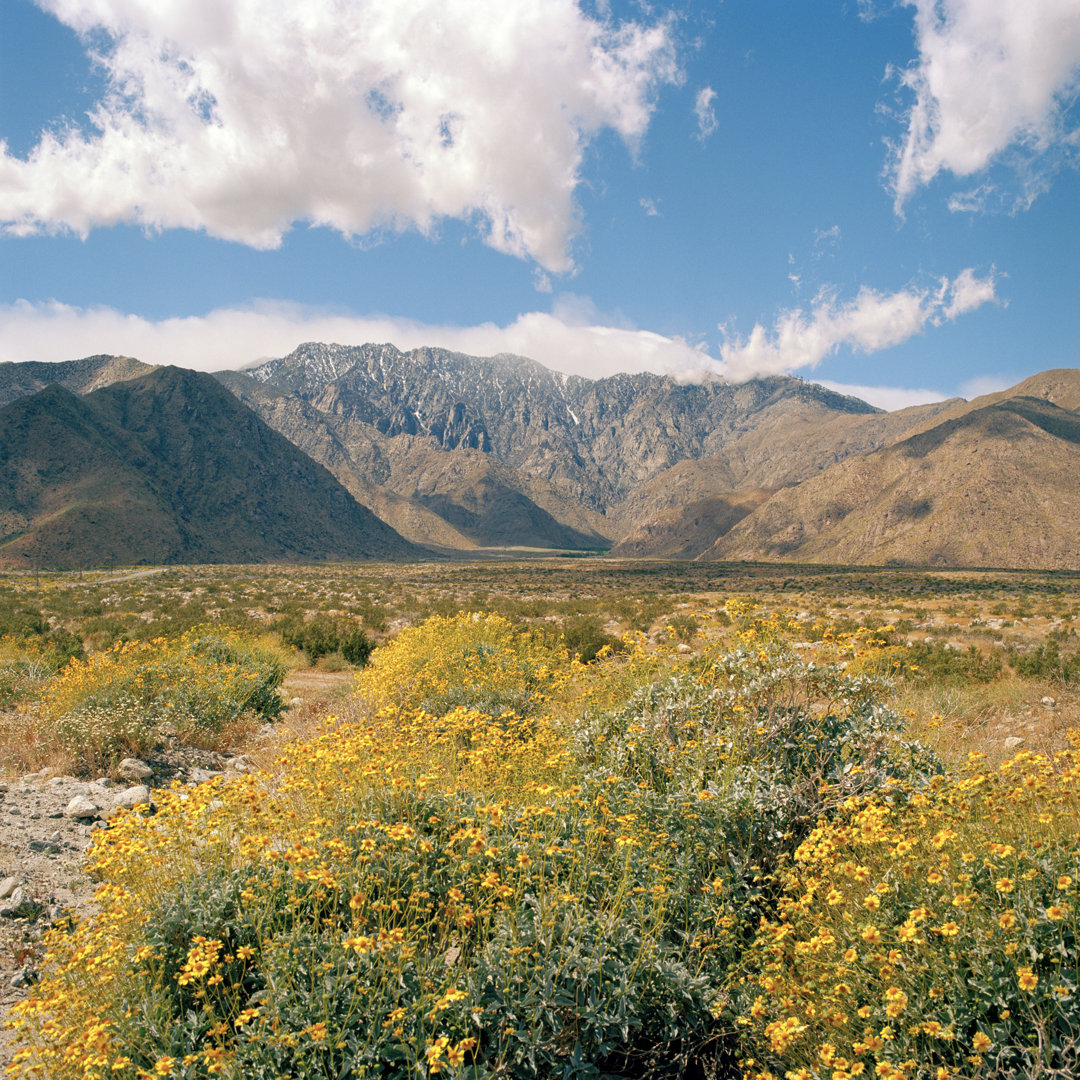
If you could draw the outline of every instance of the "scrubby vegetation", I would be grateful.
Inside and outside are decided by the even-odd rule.
[[[324,657],[339,654],[344,662],[354,666],[362,666],[366,664],[375,646],[374,642],[354,619],[347,617],[334,617],[324,614],[318,614],[308,619],[294,617],[283,619],[277,626],[283,643],[303,652],[308,662],[314,664]]]
[[[88,766],[107,766],[125,756],[144,754],[157,743],[172,739],[199,746],[245,715],[258,720],[273,720],[284,707],[276,690],[285,675],[281,659],[238,633],[219,633],[210,628],[198,628],[176,638],[118,645],[85,661],[72,658],[45,689],[40,717],[47,729],[42,733]]]
[[[19,1075],[140,1080],[151,1077],[590,1078],[701,1077],[794,1080],[1071,1076],[1079,1073],[1080,734],[1070,732],[1074,610],[1068,588],[1023,593],[1025,614],[1010,620],[1009,587],[959,589],[945,576],[940,595],[843,593],[773,578],[757,597],[689,591],[680,570],[644,569],[644,579],[665,586],[628,595],[614,585],[546,594],[519,568],[504,591],[475,587],[496,572],[471,569],[417,597],[383,597],[322,569],[291,595],[238,574],[201,585],[219,616],[163,634],[166,604],[144,622],[160,632],[106,645],[97,611],[61,619],[26,597],[0,651],[0,668],[31,672],[12,698],[73,756],[96,767],[159,739],[214,739],[239,717],[274,719],[286,664],[325,661],[355,632],[380,645],[356,660],[352,697],[257,774],[156,793],[154,813],[126,812],[96,834],[91,864],[101,883],[96,911],[52,928],[42,980],[15,1013]],[[63,630],[88,651],[62,663],[49,637]],[[483,610],[450,610],[453,586],[488,602]],[[350,606],[350,597],[383,615],[379,629]],[[149,596],[99,606],[149,611]],[[195,593],[179,575],[168,588]]]

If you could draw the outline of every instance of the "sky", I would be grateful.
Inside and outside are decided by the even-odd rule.
[[[310,341],[442,346],[482,356],[511,351],[589,378],[648,369],[686,380],[788,373],[850,392],[884,408],[993,391],[1051,367],[1080,367],[1080,0],[640,0],[0,0],[0,361],[65,360],[105,352],[206,370],[243,367]]]

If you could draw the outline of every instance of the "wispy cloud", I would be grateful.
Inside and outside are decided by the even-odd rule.
[[[853,299],[842,303],[831,293],[820,294],[809,313],[798,307],[781,312],[770,331],[758,323],[746,338],[728,334],[720,350],[726,376],[738,380],[766,374],[775,374],[815,368],[826,357],[842,347],[869,354],[901,344],[922,331],[928,323],[937,324],[996,299],[994,274],[978,279],[972,270],[964,269],[951,281],[945,277],[933,289],[913,286],[887,295],[864,286]]]
[[[504,326],[488,323],[473,326],[437,325],[384,315],[360,316],[351,313],[275,301],[261,301],[242,308],[221,308],[200,316],[152,320],[107,308],[79,308],[54,302],[37,304],[21,301],[0,308],[0,361],[61,361],[99,352],[133,356],[152,364],[171,364],[211,371],[240,368],[273,356],[285,355],[305,340],[342,343],[389,342],[404,350],[424,346],[439,346],[475,355],[510,353],[531,357],[553,369],[594,379],[622,372],[650,371],[692,383],[725,374],[739,382],[756,375],[796,369],[794,363],[751,369],[748,355],[740,358],[728,351],[722,363],[684,340],[638,329],[616,315],[600,313],[587,297],[561,293],[550,312],[526,312]],[[833,319],[847,327],[844,337],[884,346],[904,336],[897,324],[892,335],[880,328],[869,330],[887,308],[895,311],[905,307],[904,302],[871,304],[863,294],[844,311],[833,305]],[[823,380],[823,385],[890,410],[946,398],[937,390],[838,383]],[[973,381],[961,389],[966,397],[1000,388],[1010,383],[995,377],[985,382]],[[808,355],[805,345],[786,357],[791,360]],[[826,317],[819,310],[818,341]],[[908,316],[905,325],[913,325],[919,319]]]
[[[824,254],[834,252],[839,248],[842,237],[841,228],[837,223],[827,229],[815,228],[813,232],[814,238],[814,257],[820,257]]]
[[[649,217],[655,217],[660,216],[660,210],[655,199],[643,197],[638,201],[641,207]]]
[[[697,120],[698,128],[697,137],[702,141],[706,140],[718,129],[718,122],[713,105],[717,93],[709,86],[705,86],[696,94],[694,111]]]
[[[475,222],[490,246],[560,272],[572,266],[568,247],[577,225],[574,196],[586,147],[604,129],[613,130],[633,147],[647,131],[658,86],[681,79],[669,19],[615,22],[609,14],[587,15],[575,0],[510,5],[501,0],[414,0],[337,2],[325,0],[246,4],[235,0],[40,0],[42,6],[93,44],[109,88],[86,129],[46,132],[24,161],[0,146],[0,220],[15,234],[63,230],[84,234],[94,228],[129,222],[151,230],[186,228],[262,248],[275,248],[292,223],[302,220],[353,236],[411,228],[430,234],[445,217]]]
[[[905,0],[914,9],[918,59],[896,74],[908,99],[903,112],[907,133],[893,146],[888,171],[898,214],[912,194],[943,171],[967,178],[1008,157],[1020,175],[1020,188],[1011,199],[1013,207],[1029,205],[1062,162],[1080,158],[1080,134],[1070,123],[1067,110],[1080,88],[1080,4],[1075,0]],[[981,185],[949,201],[954,209],[973,210],[1004,201],[1000,189]]]

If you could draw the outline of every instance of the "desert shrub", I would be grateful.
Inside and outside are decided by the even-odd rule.
[[[1009,663],[1019,676],[1044,679],[1068,686],[1080,683],[1080,650],[1073,641],[1073,650],[1062,650],[1062,646],[1066,641],[1066,636],[1061,634],[1052,634],[1047,641],[1039,645],[1031,653],[1021,653],[1014,649],[1009,651]]]
[[[966,649],[948,648],[945,643],[938,641],[931,643],[917,643],[908,647],[904,661],[904,667],[909,676],[918,679],[953,685],[969,682],[983,683],[990,682],[1000,677],[1003,671],[1002,657],[996,652],[982,653],[974,644]]]
[[[40,638],[27,638],[19,636],[7,635],[0,638],[0,707],[6,707],[38,694],[55,669],[54,659]]]
[[[126,815],[95,836],[93,868],[103,881],[97,913],[50,934],[44,978],[16,1013],[24,1065],[54,1076],[254,1076],[541,1078],[719,1076],[806,1077],[992,1075],[1044,1066],[1069,1075],[1075,1008],[1080,752],[1051,761],[1022,754],[997,772],[982,765],[949,777],[886,706],[888,683],[852,663],[852,640],[837,641],[835,663],[802,660],[784,645],[785,620],[736,612],[736,648],[682,662],[662,648],[574,669],[577,682],[627,689],[618,702],[598,692],[575,719],[551,721],[539,707],[566,679],[562,645],[490,615],[433,619],[380,650],[356,681],[375,712],[360,722],[328,722],[312,741],[289,744],[274,772],[162,794],[154,816]],[[527,712],[427,708],[448,687],[470,701],[526,696]]]
[[[577,727],[578,754],[592,775],[625,777],[664,797],[705,802],[716,827],[708,845],[746,896],[758,892],[745,884],[776,867],[820,818],[854,795],[903,781],[921,782],[941,771],[936,756],[918,743],[902,739],[903,719],[881,703],[889,684],[875,676],[850,677],[841,664],[819,665],[802,661],[777,643],[730,652],[708,665],[673,674],[638,691],[625,706],[594,718],[587,715]],[[748,908],[745,925],[756,924]]]
[[[700,628],[699,620],[694,615],[686,613],[679,613],[667,619],[666,628],[673,639],[682,642],[690,641],[696,636]]]
[[[607,654],[624,651],[626,646],[621,637],[604,632],[602,620],[597,615],[583,615],[564,619],[562,625],[562,635],[563,643],[570,654],[585,664],[592,663],[603,650],[607,650]]]
[[[568,660],[566,649],[547,630],[519,627],[496,614],[459,612],[452,616],[432,616],[416,627],[404,629],[393,641],[374,652],[369,667],[357,676],[357,693],[374,708],[421,709],[434,714],[446,713],[461,705],[496,716],[504,712],[533,715],[565,679]]]
[[[207,739],[244,715],[267,720],[275,718],[284,706],[276,690],[285,675],[280,659],[245,636],[200,627],[176,639],[122,644],[82,662],[74,658],[51,682],[43,695],[43,712],[61,747],[88,763],[105,762],[128,753],[145,752],[164,738]]]
[[[0,708],[38,696],[49,679],[72,658],[81,659],[84,655],[81,639],[63,628],[52,631],[46,630],[39,634],[6,635],[0,638]]]
[[[310,663],[314,664],[322,657],[337,653],[348,663],[361,668],[367,663],[375,644],[357,623],[351,618],[319,614],[307,620],[295,617],[288,619],[279,625],[282,643],[305,652]]]
[[[538,716],[493,715],[461,707],[441,715],[423,709],[451,672],[468,672],[468,690],[499,697],[552,682],[542,669],[565,652],[489,616],[428,622],[380,652],[357,681],[385,696],[402,677],[416,704],[383,710],[366,724],[331,725],[316,740],[289,746],[276,776],[164,795],[153,818],[126,817],[96,843],[95,867],[108,884],[99,916],[50,942],[51,972],[20,1013],[25,1035],[57,1076],[71,1075],[57,1046],[92,1052],[121,1080],[152,1072],[205,1076],[224,1062],[235,1076],[316,1075],[522,1077],[673,1076],[733,1069],[740,1047],[725,1011],[729,984],[762,920],[776,910],[772,872],[818,819],[846,798],[898,778],[916,785],[934,764],[896,738],[896,720],[875,701],[883,683],[800,662],[751,628],[757,644],[663,676],[617,709],[598,709],[565,728]],[[455,663],[440,657],[427,636],[437,628]]]

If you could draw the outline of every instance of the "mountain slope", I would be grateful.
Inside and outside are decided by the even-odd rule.
[[[48,386],[57,384],[77,394],[85,394],[104,386],[145,375],[154,369],[150,366],[132,358],[106,355],[96,355],[76,360],[54,363],[38,362],[0,363],[0,407],[18,399],[38,392]]]
[[[176,368],[158,368],[141,377],[113,384],[80,398],[57,384],[0,409],[0,560],[6,565],[86,566],[113,563],[146,563],[391,558],[415,557],[419,552],[353,499],[327,472],[261,421],[209,376]]]
[[[1053,568],[1080,568],[1080,415],[1041,396],[1002,393],[953,411],[948,418],[871,455],[845,460],[815,478],[780,492],[718,539],[701,557],[719,559],[780,559],[797,562]],[[1060,400],[1076,400],[1067,392],[1058,394]],[[1062,388],[1080,381],[1080,372]],[[1016,389],[1031,389],[1031,379]]]

